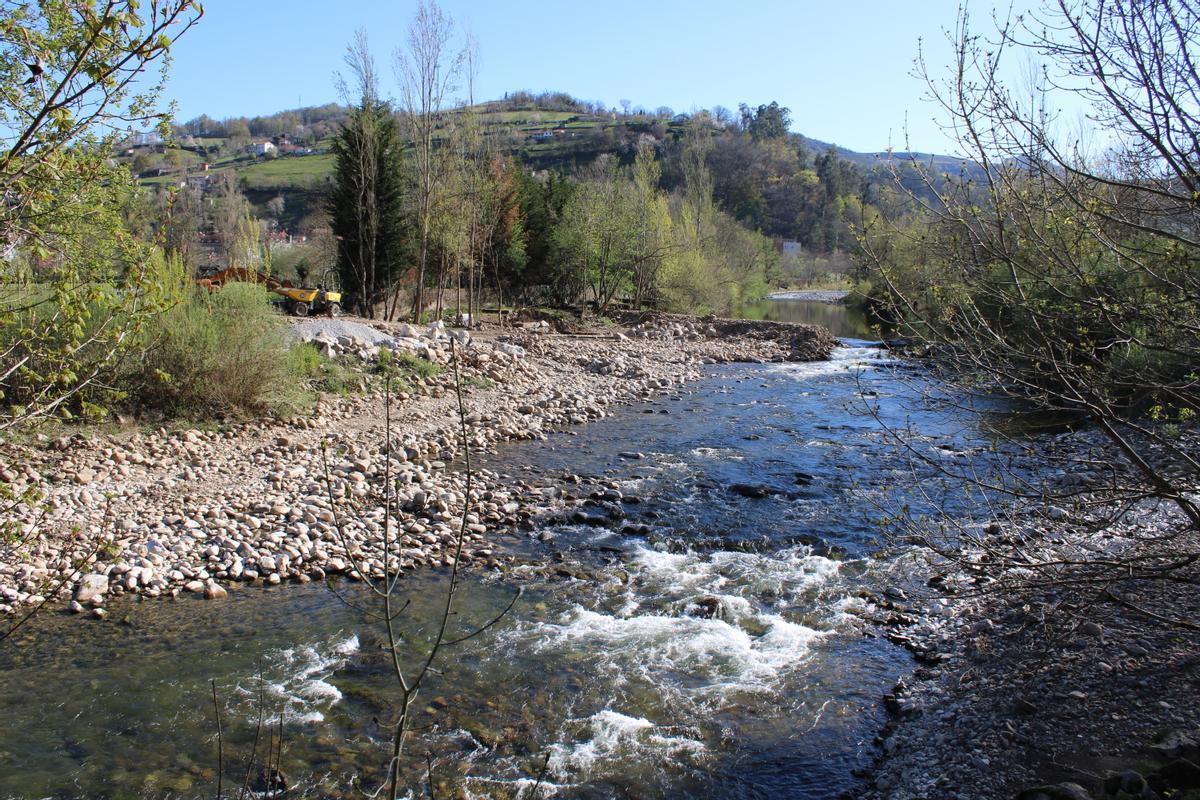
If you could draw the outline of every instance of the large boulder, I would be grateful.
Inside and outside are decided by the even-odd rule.
[[[109,581],[107,575],[96,573],[90,573],[82,576],[76,589],[74,599],[81,604],[88,604],[101,597],[106,593],[109,587]]]

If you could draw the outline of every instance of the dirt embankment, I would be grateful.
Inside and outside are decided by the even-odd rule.
[[[1147,502],[1131,507],[1096,504],[1089,513],[1052,507],[990,526],[983,537],[962,547],[963,569],[934,556],[927,598],[884,598],[878,605],[886,636],[909,646],[920,666],[885,699],[892,716],[879,742],[881,751],[864,800],[1141,800],[1200,797],[1200,626],[1199,570],[1185,556],[1200,551],[1195,532],[1172,504]],[[1050,565],[1043,571],[989,567],[1006,548],[1017,549],[1028,562]],[[1175,566],[1158,580],[1146,576],[1159,567]],[[992,559],[979,557],[985,547],[993,551]]]

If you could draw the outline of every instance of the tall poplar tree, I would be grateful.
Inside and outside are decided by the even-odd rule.
[[[418,232],[416,276],[413,307],[414,318],[419,322],[424,309],[424,291],[429,262],[432,225],[439,190],[445,177],[445,163],[435,142],[435,134],[443,117],[444,105],[456,88],[464,67],[466,50],[452,51],[453,22],[436,3],[422,1],[409,27],[407,49],[395,53],[396,71],[401,84],[403,117],[407,138],[411,141],[414,176],[414,207]]]
[[[331,229],[337,240],[337,272],[353,309],[362,316],[374,318],[378,304],[384,302],[384,316],[391,316],[396,309],[387,307],[389,293],[403,274],[404,221],[401,144],[394,114],[389,104],[379,97],[377,77],[364,32],[359,31],[347,51],[346,62],[357,85],[358,101],[331,147],[335,158],[334,183],[328,199]]]

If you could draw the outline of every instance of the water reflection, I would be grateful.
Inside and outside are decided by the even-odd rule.
[[[736,317],[744,319],[779,321],[819,325],[825,327],[838,337],[871,340],[880,338],[879,331],[871,326],[861,311],[841,304],[795,299],[766,299],[757,303],[744,305],[734,313]]]

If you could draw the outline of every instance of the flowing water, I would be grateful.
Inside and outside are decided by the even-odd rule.
[[[847,339],[828,363],[718,366],[685,393],[619,410],[610,418],[536,442],[508,445],[486,465],[521,479],[553,485],[568,472],[611,493],[588,511],[607,514],[609,525],[575,524],[562,518],[505,541],[519,564],[505,575],[467,576],[451,637],[495,616],[520,588],[522,596],[499,624],[446,652],[419,701],[405,774],[417,788],[429,780],[441,796],[832,798],[855,789],[854,769],[869,764],[883,713],[879,697],[912,665],[903,650],[865,634],[855,615],[862,591],[906,582],[903,562],[874,559],[879,519],[898,502],[959,504],[957,514],[971,512],[954,490],[942,495],[926,469],[914,466],[881,430],[884,425],[905,430],[912,445],[952,456],[983,444],[979,434],[939,387],[867,342]],[[221,713],[226,788],[242,779],[257,729],[284,731],[282,767],[297,797],[353,796],[355,775],[372,789],[386,762],[396,694],[377,626],[320,584],[238,589],[227,599],[113,603],[104,623],[46,614],[1,650],[0,797],[213,797],[218,759],[213,690]],[[405,581],[410,661],[423,654],[447,578],[428,571]],[[360,586],[340,587],[350,602],[369,602]]]

